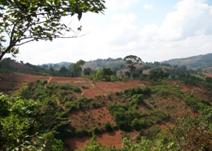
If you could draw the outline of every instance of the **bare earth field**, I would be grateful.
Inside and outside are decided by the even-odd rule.
[[[103,145],[108,147],[112,147],[121,148],[122,146],[122,136],[123,136],[121,131],[116,131],[109,133],[105,133],[97,136],[96,138],[97,142],[98,142]],[[80,138],[74,138],[67,140],[67,142],[65,143],[69,144],[69,147],[73,149],[77,149],[86,147],[90,142],[91,141],[89,137],[82,137]]]
[[[39,80],[46,80],[49,82],[64,83],[68,83],[72,85],[80,87],[83,89],[82,96],[91,97],[101,96],[116,92],[135,87],[143,86],[145,84],[141,81],[135,80],[131,81],[117,82],[106,82],[98,81],[100,82],[95,82],[87,78],[75,77],[77,78],[71,77],[56,77],[42,76],[25,74],[15,73],[6,73],[2,74],[1,72],[0,77],[0,91],[7,92],[8,92],[16,90],[26,83],[33,82]]]
[[[57,77],[43,76],[26,74],[18,73],[0,73],[0,91],[5,92],[12,92],[16,90],[25,84],[39,80],[47,80],[49,84],[50,82],[63,83],[67,83],[76,86],[80,87],[82,90],[81,96],[91,97],[92,98],[99,96],[105,96],[128,89],[146,85],[143,82],[138,80],[126,81],[111,82],[97,81],[93,81],[87,78],[83,78],[79,77],[75,78],[71,77]],[[107,108],[103,107],[104,108],[93,109],[85,111],[78,111],[75,113],[70,114],[70,119],[75,122],[71,123],[72,127],[78,127],[87,128],[92,127],[95,125],[101,128],[103,128],[105,124],[109,122],[114,125],[115,123]],[[122,146],[122,138],[123,136],[121,131],[115,131],[111,133],[104,133],[97,136],[97,141],[105,146],[111,147],[113,146],[119,148]],[[81,138],[73,138],[66,141],[73,149],[81,148],[89,143],[90,139],[89,137],[83,137]]]
[[[49,83],[53,82],[60,83],[65,83],[73,85],[81,88],[82,92],[79,96],[84,96],[92,98],[95,98],[99,96],[104,96],[102,102],[107,104],[109,100],[107,96],[109,95],[113,96],[113,102],[119,101],[120,98],[116,98],[115,95],[110,95],[127,89],[143,86],[151,84],[145,81],[136,80],[126,81],[109,82],[99,81],[93,81],[88,78],[79,77],[75,78],[71,77],[60,77],[42,76],[25,74],[15,73],[0,73],[0,92],[12,92],[16,90],[27,83],[32,82],[39,80],[45,80]],[[104,128],[105,124],[110,123],[114,126],[115,125],[115,121],[106,106],[103,107],[79,111],[72,112],[69,116],[71,122],[71,126],[75,128],[89,129],[95,127],[97,127],[101,129]],[[173,98],[158,98],[157,95],[155,99],[153,95],[153,99],[157,100],[154,105],[160,110],[168,114],[172,115],[170,118],[174,120],[181,117],[190,116],[196,116],[188,106],[182,100]],[[104,132],[96,136],[96,140],[101,144],[108,147],[122,148],[122,136],[128,135],[133,139],[138,135],[137,132],[131,132],[126,134],[125,132],[118,130],[113,131],[115,132]],[[183,93],[195,94],[200,98],[204,98],[210,100],[209,96],[204,89],[197,86],[188,86],[183,84],[178,81],[167,81],[169,84],[180,88]],[[90,137],[83,136],[85,137],[74,137],[66,140],[66,144],[67,144],[73,149],[77,149],[85,147],[90,141]],[[172,126],[171,123],[161,123],[158,125],[162,129],[166,129]],[[143,112],[148,111],[148,101],[147,106],[143,106],[140,110]]]
[[[206,76],[212,78],[212,73],[207,73]]]

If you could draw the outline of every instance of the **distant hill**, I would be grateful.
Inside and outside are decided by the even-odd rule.
[[[185,66],[192,69],[203,69],[212,67],[212,53],[210,53],[205,55],[201,55],[185,58],[177,59],[173,59],[163,62],[166,63],[173,65],[184,66]]]
[[[45,64],[38,66],[27,63],[19,62],[9,58],[6,58],[0,62],[0,72],[18,72],[22,73],[39,74],[52,74],[52,72],[49,68],[53,68],[55,72],[59,72],[62,67],[66,67],[69,71],[71,65],[75,64],[70,62],[53,63]],[[201,69],[208,73],[212,73],[212,53],[208,54],[195,56],[186,58],[173,59],[166,61],[160,63],[167,63],[171,65],[186,66],[191,69]],[[110,58],[106,59],[99,59],[91,61],[86,62],[84,66],[84,68],[90,68],[94,70],[102,68],[109,68],[112,70],[116,71],[124,68],[125,64],[125,61],[121,58],[111,59],[113,58]]]
[[[61,62],[59,63],[54,63],[44,64],[40,66],[43,68],[48,69],[53,68],[55,70],[60,70],[61,67],[66,67],[68,69],[69,68],[71,64],[74,64],[70,62]]]
[[[39,66],[33,65],[28,63],[18,62],[14,60],[9,58],[6,58],[1,61],[0,62],[0,72],[17,72],[21,73],[38,74],[43,75],[48,74],[48,70],[45,69]]]
[[[125,62],[124,61],[122,58],[112,59],[113,58],[109,58],[107,59],[99,59],[91,61],[86,62],[85,66],[83,67],[88,68],[94,69],[105,68],[109,68],[113,70],[115,70],[119,69],[123,67]]]
[[[73,66],[73,63],[69,62],[53,63],[45,64],[37,66],[38,65],[34,65],[27,63],[19,62],[15,60],[8,58],[6,58],[0,62],[0,72],[17,72],[21,73],[38,74],[50,74],[50,68],[53,68],[56,72],[60,70],[63,67],[69,69],[72,64]],[[121,69],[124,65],[124,60],[121,58],[114,59],[110,58],[106,59],[99,59],[91,61],[86,62],[84,66],[84,68],[90,68],[94,70],[96,69],[105,68],[109,68],[113,70],[117,70]]]
[[[100,59],[89,61],[85,63],[84,68],[90,68],[96,70],[94,69],[105,68],[111,68],[112,70],[116,70],[121,68],[124,64],[124,60],[121,58],[114,59],[110,58],[106,59]],[[41,65],[42,68],[48,69],[52,68],[56,70],[58,70],[62,67],[66,67],[67,69],[74,63],[68,62],[60,62],[62,63],[58,63],[52,64],[53,63],[45,64]]]

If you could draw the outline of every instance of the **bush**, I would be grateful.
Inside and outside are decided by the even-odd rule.
[[[105,126],[105,130],[109,132],[112,132],[113,130],[113,128],[111,124],[110,123],[106,123]]]
[[[104,69],[99,69],[97,70],[91,75],[92,79],[96,80],[111,81],[117,81],[120,79],[115,75],[117,74],[110,69],[108,68],[102,68]]]
[[[143,94],[134,94],[130,99],[130,104],[132,105],[136,105],[137,106],[141,104],[142,102],[143,104],[144,99]]]
[[[139,96],[143,95],[145,97],[143,98],[150,97],[152,93],[152,90],[150,88],[144,87],[146,88],[142,88],[138,87],[140,88],[136,88],[125,90],[125,91],[121,93],[125,98],[130,98],[134,96],[135,95],[141,95]]]
[[[69,108],[69,112],[75,111],[77,110],[81,110],[95,108],[101,107],[103,105],[99,102],[97,102],[92,99],[89,99],[84,97],[80,97],[74,100],[75,101],[66,102],[65,106],[68,108]]]
[[[143,130],[141,129],[145,129],[153,125],[152,121],[146,118],[147,119],[143,118],[139,118],[141,119],[135,119],[132,121],[132,125],[131,125],[133,129],[137,130],[138,131]]]
[[[122,130],[126,131],[130,131],[134,129],[139,131],[140,130],[145,129],[152,126],[153,125],[162,121],[169,119],[169,116],[164,113],[160,111],[153,110],[153,111],[147,114],[143,114],[143,115],[139,112],[134,107],[130,105],[130,106],[116,104],[112,104],[109,106],[109,110],[114,117],[116,121],[118,127]]]
[[[72,96],[73,93],[80,93],[81,91],[81,89],[77,87],[73,86],[69,84],[65,84],[51,83],[47,83],[47,81],[42,81],[38,80],[38,81],[30,83],[24,88],[20,91],[20,95],[24,98],[29,99],[42,100],[48,100],[57,98],[62,101],[65,97],[63,96],[67,96],[66,97],[67,100],[68,96]]]

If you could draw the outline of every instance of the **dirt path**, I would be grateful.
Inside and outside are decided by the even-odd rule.
[[[53,79],[53,77],[49,77],[47,83],[48,81],[48,85]]]

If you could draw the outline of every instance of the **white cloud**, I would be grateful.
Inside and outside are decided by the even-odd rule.
[[[144,61],[159,61],[171,58],[179,57],[183,57],[205,53],[212,52],[212,6],[208,4],[203,0],[180,0],[176,5],[175,9],[169,12],[164,19],[161,24],[155,24],[140,26],[140,19],[137,13],[130,8],[138,4],[138,0],[108,0],[107,3],[108,10],[106,10],[105,15],[101,15],[87,14],[81,23],[83,26],[83,32],[87,35],[76,39],[56,40],[53,42],[44,42],[34,43],[23,46],[19,59],[38,64],[43,63],[65,61],[76,61],[80,59],[90,60],[98,58],[119,57],[123,57],[129,54],[139,55]]]
[[[163,38],[169,40],[176,40],[182,38],[186,38],[192,36],[203,34],[212,34],[212,15],[210,12],[212,11],[212,7],[207,4],[202,0],[181,0],[177,5],[176,9],[168,14],[159,30],[161,38]]]
[[[154,9],[153,5],[151,4],[146,4],[143,6],[144,10],[149,11],[153,11]]]
[[[118,11],[122,10],[125,11],[127,10],[125,9],[127,9],[139,1],[137,0],[106,0],[106,7],[111,10]]]

